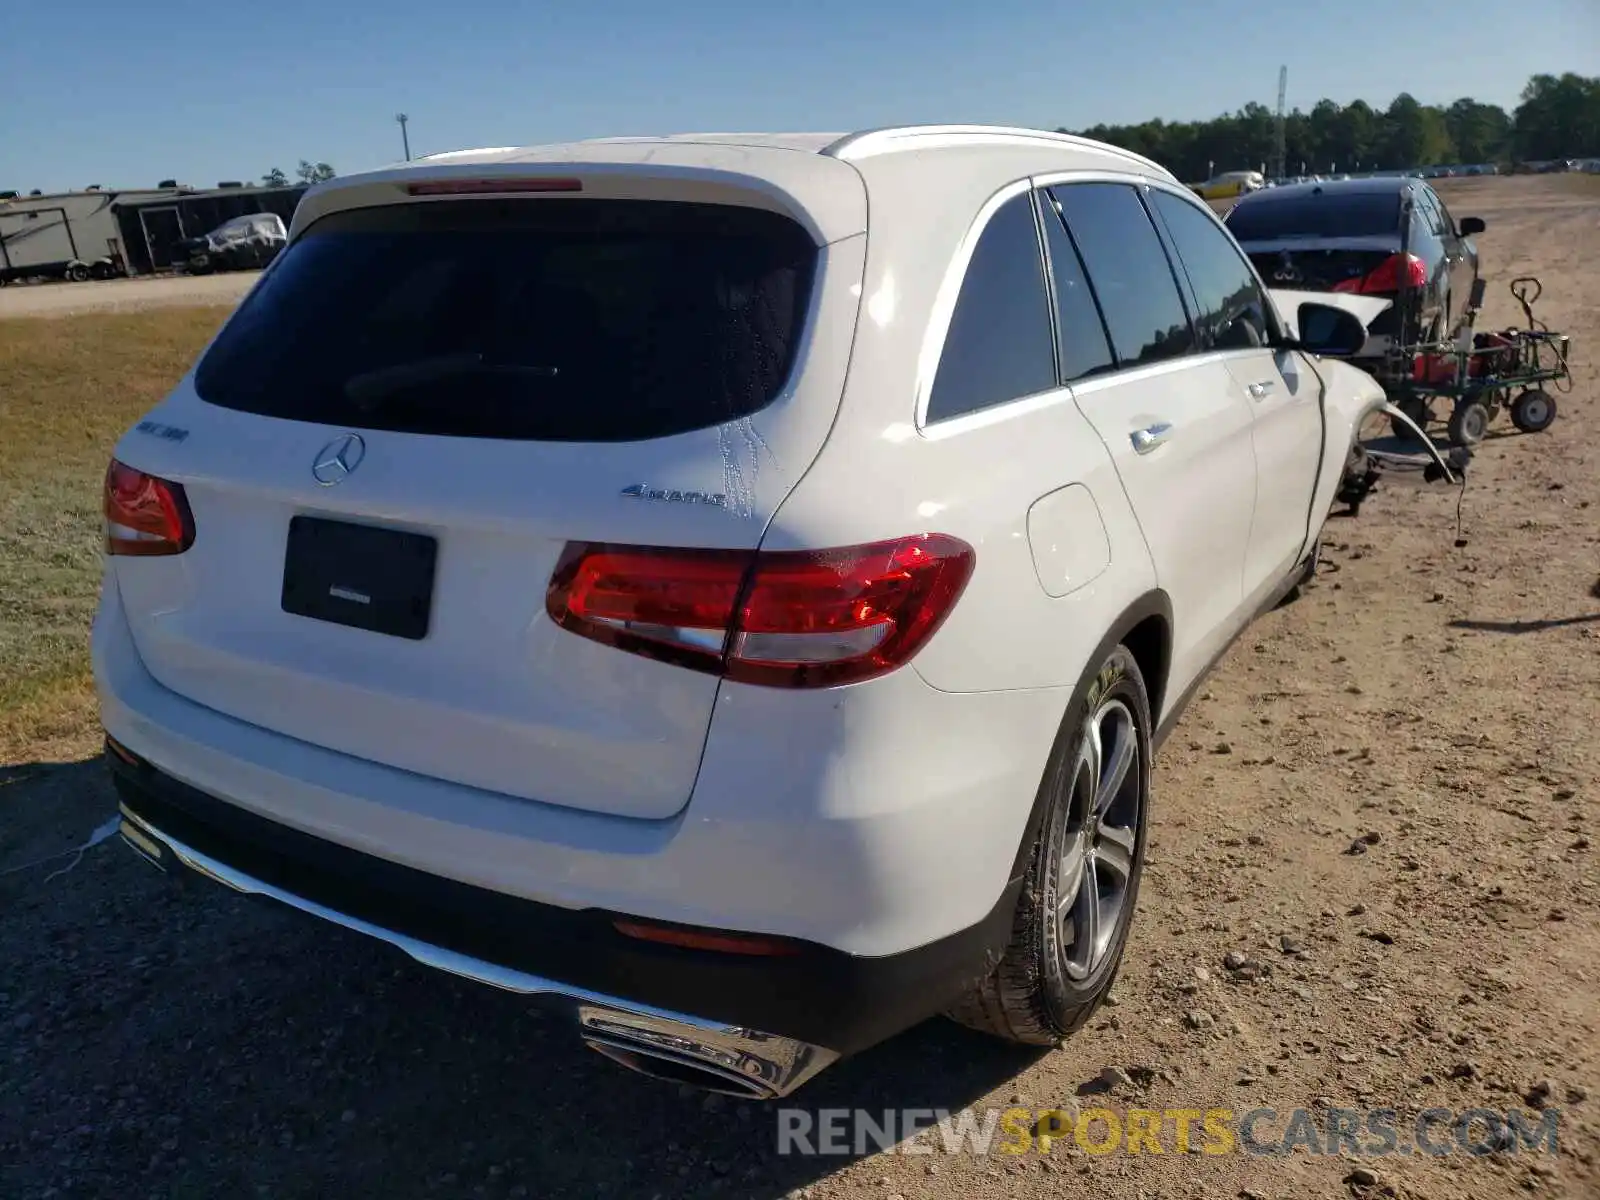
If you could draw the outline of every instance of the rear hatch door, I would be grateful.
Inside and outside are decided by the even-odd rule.
[[[545,615],[546,588],[569,542],[754,550],[771,515],[821,449],[839,404],[862,272],[864,235],[819,245],[817,235],[763,201],[747,206],[674,199],[588,199],[581,196],[439,198],[334,211],[297,235],[172,396],[117,447],[122,462],[183,485],[194,515],[194,545],[174,558],[114,558],[115,576],[141,657],[160,684],[222,713],[318,746],[509,796],[636,818],[669,818],[689,800],[717,692],[717,677],[567,634]],[[817,157],[835,187],[861,186],[848,166]]]

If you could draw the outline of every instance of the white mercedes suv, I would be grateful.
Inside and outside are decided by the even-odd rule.
[[[147,856],[384,939],[424,963],[562,1005],[584,1041],[633,1069],[745,1096],[786,1095],[829,1064],[940,1012],[1017,1042],[1053,1044],[1083,1022],[1113,983],[1140,885],[1154,748],[1230,640],[1307,574],[1360,420],[1384,399],[1372,378],[1336,360],[1365,339],[1356,298],[1273,296],[1213,213],[1155,162],[1079,138],[996,127],[912,127],[848,135],[697,135],[445,154],[315,187],[299,206],[287,246],[166,399],[120,439],[105,481],[107,565],[92,654],[126,841]]]

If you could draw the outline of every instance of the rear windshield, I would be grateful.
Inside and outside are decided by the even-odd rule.
[[[1245,242],[1300,238],[1329,238],[1397,235],[1400,227],[1400,197],[1398,192],[1309,194],[1287,198],[1260,198],[1239,204],[1224,219],[1237,241]]]
[[[800,225],[776,213],[733,206],[668,202],[542,198],[434,201],[339,212],[317,222],[283,254],[220,334],[198,366],[195,385],[202,399],[224,407],[278,418],[437,435],[553,441],[624,441],[664,436],[713,426],[757,411],[774,401],[786,382],[801,333],[818,252]]]

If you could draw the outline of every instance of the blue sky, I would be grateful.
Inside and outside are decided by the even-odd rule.
[[[409,113],[413,153],[592,136],[697,130],[848,129],[914,122],[971,122],[1080,127],[1099,122],[1200,118],[1275,98],[1278,65],[1289,65],[1289,103],[1306,109],[1320,97],[1385,103],[1403,89],[1428,103],[1468,96],[1512,106],[1528,76],[1536,72],[1600,74],[1600,0],[1411,0],[1381,5],[1382,25],[1369,0],[1053,0],[825,0],[775,5],[756,0],[613,0],[528,6],[498,0],[340,0],[81,2],[20,1],[8,7],[0,56],[0,188],[144,187],[170,177],[201,186],[294,167],[300,158],[328,161],[344,174],[399,159],[398,110]]]

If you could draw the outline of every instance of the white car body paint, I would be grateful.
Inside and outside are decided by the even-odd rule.
[[[1028,538],[1040,584],[1047,595],[1056,598],[1068,595],[1091,583],[1111,566],[1112,550],[1098,506],[1091,491],[1080,483],[1074,483],[1041,497],[1029,509],[1027,517]]]

